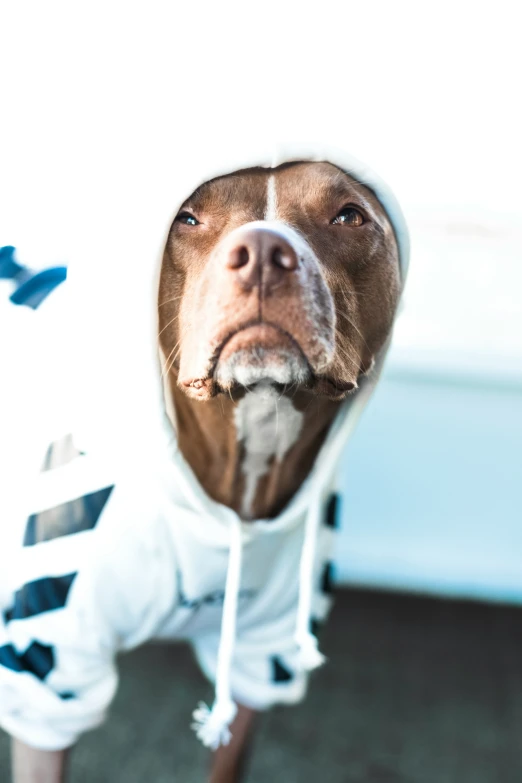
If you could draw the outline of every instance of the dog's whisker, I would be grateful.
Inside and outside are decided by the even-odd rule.
[[[181,294],[178,296],[176,296],[166,300],[165,301],[158,304],[158,307],[162,307],[166,305],[167,304],[177,301],[181,299],[183,295]]]
[[[159,338],[163,332],[175,321],[177,320],[178,316],[178,314],[176,314],[173,319],[172,319],[159,331],[158,336]]]
[[[167,357],[163,368],[161,377],[163,381],[168,374],[169,374],[175,360],[178,354],[175,355],[174,358],[167,371],[166,370],[168,364],[170,359],[180,344],[180,341],[178,341],[173,348]]]
[[[348,323],[361,338],[363,341],[366,347],[368,347],[367,343],[362,332],[361,331],[357,326],[349,317],[346,313],[339,313],[340,316],[345,319]]]
[[[174,366],[176,360],[179,354],[179,351],[173,358],[173,359],[169,367],[167,375],[170,374],[171,371]]]
[[[167,375],[169,374],[173,367],[180,353],[180,349],[178,349],[173,357],[170,365],[168,371]]]
[[[339,340],[336,348],[339,354],[349,361],[355,366],[358,365],[357,359],[349,351]]]

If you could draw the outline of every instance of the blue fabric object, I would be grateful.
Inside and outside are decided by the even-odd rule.
[[[18,263],[15,259],[16,248],[12,246],[5,246],[0,248],[0,279],[12,280],[17,287],[9,298],[14,305],[24,305],[36,309],[47,296],[58,286],[67,279],[67,270],[66,266],[57,266],[36,272]]]
[[[57,287],[66,280],[67,275],[67,271],[66,267],[60,266],[50,268],[37,273],[32,276],[23,282],[10,297],[10,301],[17,305],[25,305],[35,310],[47,296]]]
[[[65,606],[70,589],[78,573],[74,572],[60,577],[45,577],[28,583],[15,593],[14,605],[12,609],[8,610],[4,613],[5,622],[9,622],[35,616],[50,611],[61,609]]]
[[[285,666],[281,659],[277,656],[273,656],[271,660],[272,664],[272,678],[273,682],[278,683],[283,682],[287,682],[291,681],[294,677],[293,673]]]
[[[17,672],[29,672],[39,679],[43,681],[54,667],[55,662],[54,647],[34,641],[23,654],[18,653],[15,647],[11,644],[0,647],[0,665]]]
[[[340,497],[338,493],[332,493],[329,498],[326,508],[325,519],[325,524],[329,527],[335,529],[339,528],[339,515]]]
[[[31,515],[28,519],[23,542],[23,546],[32,546],[43,541],[48,541],[65,535],[69,535],[88,530],[93,530],[112,491],[113,485],[47,510]]]
[[[15,248],[12,246],[5,246],[0,248],[0,279],[14,279],[20,272],[23,268],[14,260]]]

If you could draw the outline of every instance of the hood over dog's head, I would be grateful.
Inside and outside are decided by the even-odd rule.
[[[384,358],[407,271],[409,249],[408,232],[400,207],[388,186],[367,166],[339,148],[313,144],[255,146],[246,138],[219,153],[203,146],[187,155],[161,149],[135,172],[132,188],[118,182],[101,192],[95,232],[86,231],[74,252],[75,263],[69,278],[76,327],[67,372],[75,386],[69,395],[86,443],[115,451],[124,459],[133,452],[128,443],[155,443],[170,433],[165,430],[166,397],[163,375],[181,396],[203,401],[225,395],[240,399],[245,389],[266,380],[293,395],[301,389],[305,397],[352,401],[375,382],[378,373],[369,373],[363,385],[361,377]]]
[[[270,168],[252,167],[216,177],[200,185],[182,204],[170,228],[162,261],[159,289],[159,331],[165,371],[174,373],[178,386],[189,396],[203,401],[220,393],[233,394],[263,381],[279,385],[282,390],[303,388],[315,395],[340,400],[357,388],[359,378],[368,372],[389,337],[402,287],[404,267],[397,229],[402,230],[367,181],[328,161],[297,160]]]

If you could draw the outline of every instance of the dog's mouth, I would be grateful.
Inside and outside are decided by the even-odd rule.
[[[180,382],[190,396],[200,400],[208,399],[222,393],[233,397],[235,393],[241,394],[261,383],[270,383],[283,392],[294,392],[298,390],[307,390],[318,396],[324,396],[334,400],[340,400],[358,387],[356,383],[341,380],[314,367],[305,350],[294,336],[275,323],[257,320],[242,325],[227,333],[216,345],[210,358],[205,376]]]
[[[271,382],[282,385],[297,384],[308,384],[314,373],[304,351],[296,339],[278,325],[266,322],[253,322],[238,328],[224,338],[215,350],[212,359],[212,376],[220,390],[229,391],[237,386],[247,388],[263,381]]]
[[[257,351],[255,350],[276,351],[283,349],[291,349],[301,356],[304,363],[308,364],[304,351],[297,340],[280,326],[271,322],[261,321],[256,321],[240,327],[226,336],[215,351],[215,360],[216,368],[219,363],[228,361],[235,354],[244,350]]]
[[[210,378],[213,382],[214,393],[232,393],[236,391],[248,389],[260,383],[268,382],[284,390],[290,387],[308,389],[332,398],[342,398],[356,387],[354,383],[338,381],[326,375],[316,373],[306,355],[304,350],[295,337],[276,324],[268,322],[253,322],[245,325],[228,334],[217,347],[212,355]]]

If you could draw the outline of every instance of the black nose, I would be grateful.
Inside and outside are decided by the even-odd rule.
[[[259,286],[266,289],[278,284],[286,276],[296,271],[299,263],[297,253],[288,241],[276,232],[267,228],[256,227],[234,232],[233,244],[227,249],[226,258],[226,268],[232,271],[238,278],[241,283],[247,287]]]

